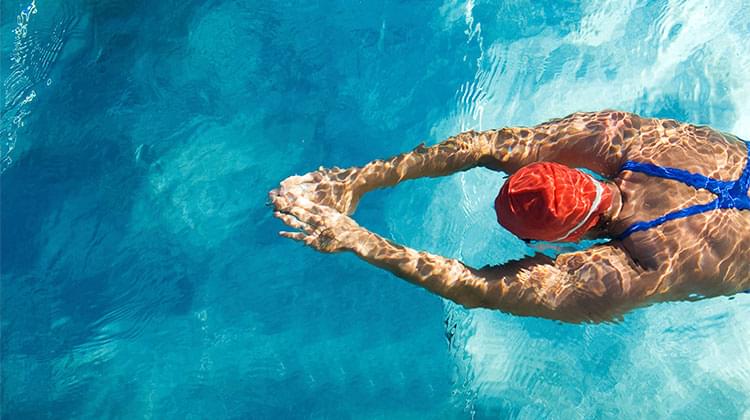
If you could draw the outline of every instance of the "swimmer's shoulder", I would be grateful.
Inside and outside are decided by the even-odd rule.
[[[611,110],[605,110],[598,113],[615,121],[621,121],[622,135],[624,139],[622,146],[628,159],[658,161],[657,156],[685,154],[688,160],[694,160],[695,155],[701,155],[705,157],[715,155],[726,155],[743,158],[746,154],[745,142],[736,135],[722,131],[700,122],[681,121],[674,119],[643,116],[633,113]]]

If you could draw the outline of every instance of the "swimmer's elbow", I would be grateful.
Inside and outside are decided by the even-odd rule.
[[[455,261],[454,267],[448,274],[443,282],[440,294],[445,298],[450,300],[457,304],[469,309],[483,308],[488,309],[497,309],[499,303],[498,299],[499,295],[497,285],[482,275],[480,270],[476,270],[467,266],[460,262]]]

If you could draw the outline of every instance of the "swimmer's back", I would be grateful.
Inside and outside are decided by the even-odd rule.
[[[718,209],[667,222],[633,234],[623,240],[623,244],[637,263],[651,270],[667,264],[658,287],[671,295],[684,297],[696,293],[706,296],[728,294],[750,289],[750,210]],[[682,124],[675,121],[635,117],[641,134],[626,146],[625,157],[630,161],[654,164],[660,167],[676,168],[724,181],[738,180],[747,165],[748,148],[743,141],[734,136],[705,127]],[[634,171],[624,171],[615,176],[615,182],[622,191],[623,205],[620,215],[614,222],[611,229],[617,235],[636,223],[656,219],[674,211],[715,200],[717,196],[707,190],[698,190],[679,181],[661,178]]]

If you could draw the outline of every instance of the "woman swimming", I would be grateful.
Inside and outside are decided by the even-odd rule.
[[[282,236],[298,240],[322,252],[351,251],[368,262],[466,307],[486,307],[524,316],[535,316],[571,322],[614,321],[632,309],[663,301],[688,300],[733,294],[750,288],[750,144],[730,134],[671,120],[644,118],[624,112],[606,111],[593,113],[578,113],[533,127],[465,132],[429,148],[421,145],[409,153],[347,169],[321,169],[302,176],[292,176],[270,193],[276,216],[298,232],[281,232]],[[564,242],[606,238],[611,240],[584,250],[557,255],[555,260],[541,254],[496,266],[473,268],[456,260],[407,248],[362,228],[350,217],[362,196],[373,189],[392,186],[409,179],[449,175],[479,166],[511,174],[494,202],[499,223],[522,239]],[[585,168],[600,175],[596,178],[575,168]]]

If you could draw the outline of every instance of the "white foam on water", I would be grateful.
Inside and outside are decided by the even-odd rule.
[[[572,326],[479,310],[467,311],[447,301],[446,314],[457,326],[451,347],[457,364],[457,398],[471,413],[480,408],[498,413],[513,406],[516,418],[532,418],[540,416],[587,418],[597,417],[650,418],[681,415],[691,419],[718,412],[729,417],[748,415],[750,396],[750,296],[742,295],[734,299],[720,298],[694,303],[661,304],[632,313],[620,324]],[[458,88],[456,113],[436,124],[434,132],[441,138],[465,129],[534,124],[577,111],[616,108],[648,115],[661,109],[660,98],[675,98],[692,122],[710,124],[747,138],[750,133],[750,48],[746,43],[750,5],[727,1],[708,3],[696,0],[669,1],[660,8],[649,2],[598,0],[582,5],[583,15],[577,28],[564,36],[552,30],[510,42],[484,39],[476,77]],[[476,266],[518,257],[527,251],[519,241],[497,227],[491,206],[502,178],[473,170],[440,184],[429,210],[434,229],[425,235],[423,244]],[[477,5],[452,2],[441,9],[447,20],[456,24],[458,11],[469,13]],[[553,67],[562,48],[569,53],[560,65]],[[480,25],[474,17],[467,21],[472,27]]]

